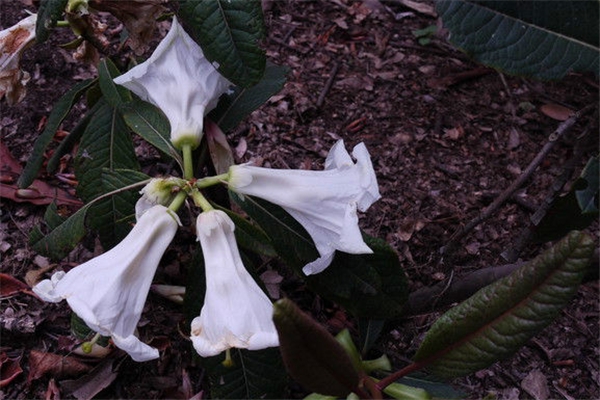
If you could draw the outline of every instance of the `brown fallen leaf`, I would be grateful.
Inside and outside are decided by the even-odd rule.
[[[4,388],[13,380],[23,372],[20,366],[20,357],[16,359],[10,359],[4,352],[0,354],[0,388]]]
[[[10,275],[4,273],[0,273],[0,298],[4,299],[18,294],[24,292],[30,292],[30,287],[26,284],[15,278]]]
[[[565,121],[569,118],[575,114],[575,111],[563,106],[552,103],[548,103],[550,104],[545,104],[540,107],[540,111],[545,115],[555,120],[560,121]]]
[[[30,369],[27,379],[28,384],[46,375],[50,375],[56,379],[60,379],[70,377],[80,376],[90,371],[91,367],[73,357],[60,355],[33,350],[29,354],[29,365]]]
[[[156,20],[169,10],[163,6],[167,0],[122,0],[118,1],[108,0],[92,0],[89,5],[97,10],[102,11],[109,12],[123,23],[129,34],[129,45],[138,56],[143,54],[149,47],[150,40],[157,25]]]
[[[117,377],[117,372],[113,372],[115,359],[105,359],[89,373],[75,380],[62,381],[61,386],[79,400],[89,400],[93,398],[101,391],[109,386]]]
[[[0,141],[0,197],[9,199],[18,202],[26,202],[38,205],[47,205],[54,202],[58,205],[67,205],[80,207],[82,202],[64,190],[59,188],[53,187],[47,183],[36,178],[29,188],[22,189],[17,186],[16,182],[22,171],[21,165],[15,160],[7,147]]]

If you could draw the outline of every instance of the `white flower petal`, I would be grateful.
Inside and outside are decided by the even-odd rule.
[[[194,148],[199,144],[203,133],[203,116],[216,107],[219,97],[229,89],[231,83],[221,75],[205,57],[201,49],[174,18],[169,32],[160,43],[150,58],[124,74],[114,79],[115,83],[125,86],[144,100],[155,105],[163,111],[169,120],[171,127],[171,140],[178,149],[185,143],[192,144]]]
[[[222,211],[214,210],[200,214],[197,221],[197,230],[198,238],[202,246],[205,262],[207,288],[204,303],[199,317],[195,318],[191,324],[191,339],[196,350],[203,357],[214,356],[229,348],[244,348],[256,350],[279,345],[278,338],[272,318],[272,303],[243,266],[233,232],[234,225],[230,218]]]
[[[282,207],[305,228],[313,240],[321,257],[306,265],[303,271],[308,275],[320,272],[331,263],[335,250],[356,254],[365,254],[372,253],[371,249],[364,243],[358,224],[357,208],[365,212],[371,204],[380,198],[377,182],[368,151],[362,142],[353,149],[353,156],[357,159],[355,164],[340,139],[332,148],[326,160],[326,168],[322,171],[290,170],[281,170],[256,167],[249,165],[237,165],[230,168],[229,188],[237,193],[259,197]]]
[[[116,345],[126,351],[132,351],[132,357],[142,359],[148,355],[148,349],[133,339],[155,271],[164,252],[176,233],[180,220],[164,206],[158,205],[153,207],[144,214],[126,238],[109,251],[75,268],[63,275],[54,274],[52,278],[41,282],[32,289],[47,301],[58,301],[66,299],[73,311],[86,322],[89,328],[105,336],[112,336]]]

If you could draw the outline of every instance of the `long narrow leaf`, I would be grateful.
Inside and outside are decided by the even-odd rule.
[[[90,205],[88,204],[66,219],[61,218],[57,212],[56,204],[52,204],[46,209],[45,219],[48,225],[48,231],[44,232],[37,226],[33,229],[30,235],[30,243],[35,251],[56,260],[60,260],[66,256],[84,236],[86,232],[85,225],[85,218]]]
[[[37,139],[34,145],[32,152],[24,169],[17,183],[19,187],[24,188],[30,186],[35,179],[44,161],[44,153],[46,149],[51,142],[58,128],[71,109],[73,105],[85,90],[86,90],[96,81],[92,80],[85,80],[75,85],[57,101],[49,116],[47,123],[43,132]]]
[[[470,298],[446,313],[435,323],[427,334],[415,357],[415,361],[427,364],[427,368],[435,375],[446,378],[463,376],[484,368],[495,362],[511,355],[526,343],[529,339],[551,323],[560,311],[570,300],[577,290],[595,247],[593,240],[587,235],[577,231],[573,231],[553,247],[512,274],[482,289]]]

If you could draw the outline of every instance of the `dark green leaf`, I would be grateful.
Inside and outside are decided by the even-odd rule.
[[[598,215],[598,200],[600,182],[600,170],[599,157],[597,156],[590,159],[581,174],[581,178],[585,183],[585,187],[575,191],[576,198],[582,214],[587,214]]]
[[[119,169],[139,169],[132,142],[128,129],[117,110],[103,101],[102,105],[92,118],[84,132],[76,159],[75,170],[79,183],[77,190],[81,198],[87,202],[110,191],[106,186],[103,177],[103,170],[106,168],[112,171]],[[133,214],[134,194],[130,193],[124,193],[118,196],[105,199],[94,205],[89,220],[90,226],[98,231],[102,242],[106,249],[111,248],[123,238],[130,230],[129,220]]]
[[[78,243],[86,234],[85,223],[86,214],[89,208],[89,205],[84,206],[68,218],[64,219],[58,215],[56,206],[53,202],[47,209],[45,215],[45,219],[48,230],[43,232],[38,226],[34,227],[30,235],[30,243],[35,251],[39,253],[47,256],[55,260],[59,260],[65,257]]]
[[[230,197],[236,203],[262,228],[269,237],[276,251],[281,258],[303,276],[301,269],[306,263],[318,258],[319,255],[309,235],[298,222],[280,207],[274,205],[258,198],[247,196],[242,197],[234,192],[230,191]]]
[[[46,41],[49,36],[50,31],[56,26],[56,22],[61,18],[67,4],[69,0],[45,0],[40,2],[36,27],[36,42],[39,43]]]
[[[263,77],[257,84],[249,88],[236,87],[232,93],[222,96],[217,107],[208,115],[225,133],[236,127],[240,122],[263,104],[272,96],[280,91],[285,83],[287,74],[289,70],[287,67],[283,67],[268,63]]]
[[[48,162],[47,167],[47,172],[50,173],[54,172],[60,164],[61,157],[71,150],[80,139],[92,117],[98,110],[101,106],[101,104],[97,103],[90,109],[65,138],[61,141],[60,145],[56,148]]]
[[[513,354],[531,338],[551,323],[561,310],[571,299],[575,293],[588,266],[595,247],[594,241],[586,234],[574,231],[546,252],[506,277],[480,290],[474,295],[439,318],[427,334],[415,357],[415,361],[424,363],[433,374],[440,377],[449,378],[467,375],[490,365]]]
[[[480,62],[511,74],[531,76],[543,79],[559,79],[571,71],[581,72],[590,71],[598,74],[600,52],[598,47],[599,27],[599,10],[598,1],[485,1],[443,0],[436,3],[438,12],[450,34],[450,41]]]
[[[270,348],[262,350],[254,351],[232,349],[231,353],[234,366],[226,367],[221,364],[225,355],[212,357],[204,362],[211,388],[211,397],[215,399],[277,399],[286,398],[285,393],[287,378],[279,352],[277,348]]]
[[[273,319],[279,335],[280,348],[284,363],[288,371],[293,378],[309,390],[323,394],[345,397],[357,388],[359,381],[358,372],[349,356],[337,340],[324,328],[303,312],[290,299],[283,299],[275,302]]]
[[[113,82],[113,78],[119,76],[120,72],[110,59],[104,58],[99,64],[98,68],[100,88],[104,97],[109,104],[114,107],[117,107],[123,103],[131,101],[131,93],[124,86],[117,85]]]
[[[308,263],[318,258],[318,253],[311,238],[301,225],[282,208],[260,199],[247,196],[242,197],[230,191],[231,197],[267,234],[279,256],[301,276],[305,278],[310,287],[321,295],[342,305],[359,317],[388,318],[399,315],[408,295],[406,276],[400,265],[396,252],[382,240],[363,235],[365,242],[375,253],[356,255],[337,252],[331,265],[324,272],[306,277],[302,272],[302,268]]]
[[[236,241],[239,247],[262,255],[268,257],[276,257],[277,255],[267,235],[258,227],[254,225],[247,220],[236,213],[228,209],[216,206],[219,209],[227,213],[234,223],[236,228],[235,233]]]
[[[131,102],[121,105],[119,109],[125,121],[132,131],[139,135],[144,139],[164,153],[172,158],[182,165],[181,155],[174,147],[170,140],[170,128],[169,121],[159,109],[152,104],[136,99]]]
[[[358,323],[360,339],[361,347],[361,353],[364,357],[367,353],[374,344],[379,337],[383,328],[385,324],[385,320],[368,318],[364,317],[365,318],[359,318]]]
[[[266,60],[264,51],[259,47],[259,43],[264,39],[264,25],[261,2],[257,0],[179,0],[180,6],[178,15],[190,35],[201,47],[208,60],[217,63],[219,72],[237,86],[248,87],[259,82],[264,72]]]
[[[598,208],[599,178],[600,173],[598,161],[598,157],[593,157],[589,161],[580,176],[574,183],[570,192],[563,196],[555,198],[543,218],[534,227],[533,242],[542,243],[553,240],[559,239],[572,230],[582,230],[586,228],[594,221],[598,219]]]
[[[85,80],[75,85],[56,102],[49,116],[44,130],[36,140],[33,149],[26,165],[17,183],[20,188],[25,188],[31,185],[35,179],[44,161],[44,153],[51,142],[60,125],[82,93],[94,83],[94,80]]]
[[[417,388],[422,388],[432,397],[436,399],[458,399],[467,398],[466,394],[454,388],[447,383],[433,380],[421,373],[415,373],[397,380],[398,383]]]
[[[344,306],[356,316],[384,319],[399,316],[408,297],[408,287],[405,274],[399,262],[398,256],[390,246],[382,240],[363,234],[364,242],[375,252],[371,254],[361,254],[357,255],[337,252],[331,265],[324,271],[318,274],[307,276],[307,283],[320,294]]]

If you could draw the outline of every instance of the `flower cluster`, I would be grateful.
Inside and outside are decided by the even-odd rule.
[[[89,328],[102,335],[111,337],[114,345],[128,352],[135,361],[145,361],[159,357],[158,351],[136,337],[136,329],[158,264],[181,224],[176,211],[189,196],[201,210],[196,221],[196,233],[203,252],[206,281],[206,294],[200,314],[190,322],[190,338],[196,351],[203,357],[213,356],[234,347],[255,350],[277,346],[279,341],[272,318],[272,303],[243,265],[234,234],[235,224],[225,212],[214,209],[199,190],[213,184],[223,183],[242,196],[256,196],[282,207],[304,227],[315,243],[320,257],[307,263],[303,270],[306,275],[320,273],[331,264],[336,251],[358,254],[373,253],[363,240],[358,225],[357,210],[364,211],[380,197],[373,167],[365,145],[361,143],[354,147],[351,157],[340,140],[332,147],[322,171],[281,170],[258,167],[248,164],[234,165],[223,175],[198,179],[168,177],[152,179],[142,190],[136,209],[137,223],[127,237],[111,250],[65,273],[59,272],[35,286],[34,290],[43,300],[54,302],[65,300]],[[171,127],[171,141],[177,148],[196,147],[201,141],[204,114],[211,109],[230,85],[204,57],[199,47],[174,19],[171,30],[149,59],[115,80],[146,100],[158,106],[168,117]]]

